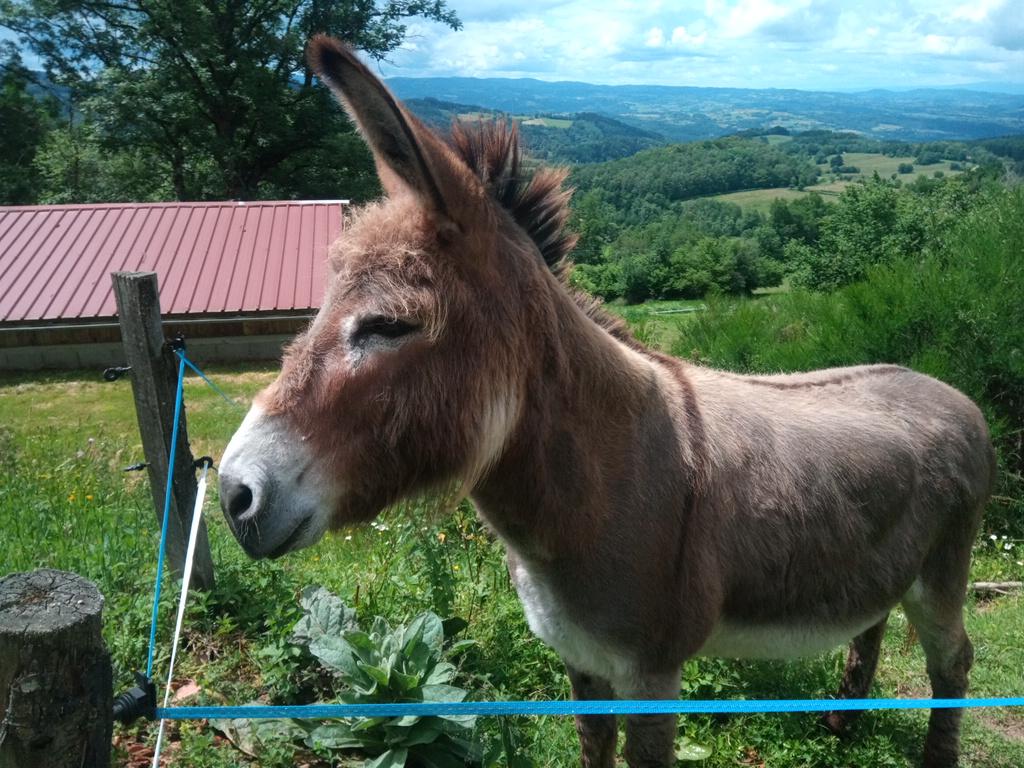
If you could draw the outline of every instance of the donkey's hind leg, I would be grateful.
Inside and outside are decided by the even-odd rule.
[[[888,614],[878,622],[853,639],[850,645],[843,678],[837,695],[838,699],[857,699],[866,698],[874,677],[888,618]],[[825,726],[836,735],[842,735],[862,712],[850,710],[828,712],[823,715],[822,721]]]
[[[663,715],[631,715],[626,717],[626,740],[624,755],[629,768],[669,768],[677,763],[674,748],[678,727],[678,717],[673,714]],[[678,699],[680,691],[680,669],[675,671],[640,675],[626,687],[617,687],[617,693],[623,699]]]
[[[963,590],[936,589],[923,580],[918,580],[904,598],[903,604],[909,620],[916,630],[925,653],[928,676],[931,683],[933,698],[962,698],[966,693],[968,685],[968,674],[973,661],[973,649],[963,624]],[[954,768],[958,765],[960,728],[963,709],[932,709],[924,747],[923,768]]]
[[[614,768],[617,734],[617,724],[615,715],[575,716],[576,728],[581,745],[582,763],[583,768]],[[573,697],[578,700],[607,700],[615,698],[611,686],[607,681],[582,672],[566,665],[572,687]]]

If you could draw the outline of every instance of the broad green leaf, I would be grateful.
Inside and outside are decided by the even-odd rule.
[[[450,657],[467,649],[478,645],[477,641],[472,639],[467,639],[458,641],[451,645],[448,651],[448,656]]]
[[[269,742],[291,741],[306,736],[305,731],[296,723],[287,719],[254,720],[239,718],[235,719],[211,719],[210,724],[219,731],[238,749],[245,754],[255,757],[260,753],[262,745]]]
[[[350,723],[342,721],[323,724],[313,730],[304,741],[310,748],[315,749],[319,747],[337,749],[373,747],[374,741],[372,737],[367,734],[354,734]]]
[[[408,728],[416,724],[422,720],[420,716],[407,715],[407,716],[398,717],[393,719],[385,725],[385,727]]]
[[[353,733],[359,733],[371,730],[384,723],[391,718],[379,717],[373,718],[362,718],[354,719],[350,727]]]
[[[422,687],[423,699],[426,702],[460,702],[464,700],[469,693],[463,689],[453,686],[441,684],[429,684]]]
[[[385,618],[381,616],[375,616],[371,624],[370,634],[375,635],[382,639],[391,634],[391,627]]]
[[[325,666],[341,674],[345,682],[350,685],[369,684],[370,680],[358,667],[357,662],[353,649],[343,638],[324,635],[310,642],[310,652]]]
[[[376,758],[365,763],[363,768],[404,768],[408,755],[408,749],[403,748],[389,750]]]
[[[423,632],[422,639],[432,651],[439,655],[442,651],[444,636],[444,630],[442,621],[435,613],[427,612],[418,617],[423,620]]]
[[[681,761],[699,761],[707,759],[714,753],[711,747],[691,740],[687,737],[683,737],[680,744],[677,748],[675,754],[676,758]]]
[[[350,609],[337,597],[322,587],[309,586],[303,590],[300,602],[304,615],[295,626],[291,638],[292,642],[305,645],[322,636],[339,636],[346,630],[356,628],[355,612]]]
[[[359,630],[351,630],[345,632],[343,636],[345,640],[350,644],[363,663],[374,664],[378,661],[379,651],[377,643],[366,633]]]
[[[435,718],[426,718],[421,720],[412,727],[405,730],[402,734],[401,745],[409,747],[419,745],[432,743],[440,737],[443,731],[441,723]]]
[[[425,681],[425,685],[433,685],[449,683],[454,677],[456,673],[455,667],[451,664],[447,662],[440,662],[433,669]]]
[[[389,683],[389,673],[386,669],[368,664],[367,665],[360,661],[355,664],[372,679],[382,686],[386,687]]]
[[[462,728],[471,729],[475,727],[477,716],[473,715],[439,715],[440,718],[446,721]]]
[[[391,671],[391,678],[397,685],[402,692],[407,692],[417,687],[421,680],[420,676],[416,674],[406,674],[401,672],[396,669]]]
[[[412,623],[408,626],[403,634],[403,645],[402,652],[407,658],[411,657],[417,644],[421,641],[424,629],[424,620],[422,615],[415,618]]]
[[[432,651],[421,639],[416,642],[411,651],[405,655],[408,661],[408,668],[414,669],[422,675],[426,672],[430,665],[432,656]]]

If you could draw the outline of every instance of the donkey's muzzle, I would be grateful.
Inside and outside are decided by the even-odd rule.
[[[264,414],[258,406],[253,406],[224,452],[219,473],[221,507],[229,526],[246,553],[253,558],[278,557],[286,553],[315,543],[328,527],[331,510],[337,506],[338,495],[331,485],[325,482],[316,460],[305,440],[294,432],[282,418]]]
[[[220,495],[222,508],[228,520],[234,529],[236,524],[241,524],[247,516],[252,516],[254,496],[251,488],[241,481],[229,477],[220,479]]]

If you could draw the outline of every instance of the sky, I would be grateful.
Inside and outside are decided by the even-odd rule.
[[[1024,0],[868,0],[859,3],[834,0],[707,0],[680,2],[649,0],[447,0],[463,22],[463,30],[453,31],[436,23],[410,22],[405,43],[380,69],[387,76],[523,77],[611,84],[640,84],[840,90],[1024,83]]]

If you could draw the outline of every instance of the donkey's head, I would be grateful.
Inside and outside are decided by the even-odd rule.
[[[568,194],[560,190],[564,173],[543,170],[527,182],[520,177],[516,131],[502,127],[455,128],[450,146],[408,113],[351,51],[330,38],[316,37],[307,51],[311,66],[339,98],[371,147],[387,198],[356,213],[344,235],[331,247],[329,282],[321,310],[310,327],[287,350],[279,378],[260,394],[224,454],[220,474],[222,507],[235,534],[250,556],[274,557],[315,542],[328,528],[371,519],[385,507],[410,494],[453,483],[468,490],[502,454],[522,415],[526,378],[541,365],[530,328],[551,323],[548,297],[560,289],[552,271],[572,246],[572,238],[562,232]]]

